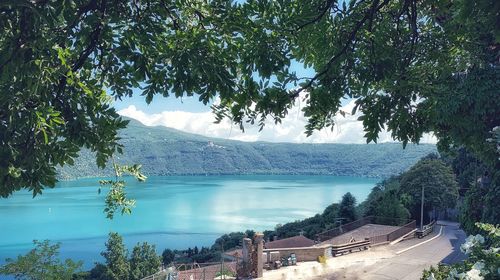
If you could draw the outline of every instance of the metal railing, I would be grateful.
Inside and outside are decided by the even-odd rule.
[[[368,239],[370,240],[371,245],[373,245],[387,242],[391,242],[396,240],[416,229],[416,222],[415,220],[411,220],[411,221],[405,224],[399,228],[387,234],[369,237]]]
[[[367,217],[365,217],[357,220],[338,227],[332,229],[318,234],[317,237],[318,241],[322,242],[323,241],[331,239],[344,233],[355,229],[370,223],[371,221],[371,216]]]
[[[237,270],[238,262],[213,262],[209,263],[180,264],[176,265],[176,271],[175,280],[213,280],[217,276],[223,276],[227,275],[228,278],[232,278],[228,274],[233,275],[237,275]]]
[[[167,278],[168,274],[169,273],[165,271],[161,271],[154,274],[141,279],[142,280],[164,280],[166,279],[171,280]]]
[[[328,240],[343,234],[346,232],[354,230],[358,228],[367,224],[375,224],[396,226],[400,226],[405,227],[414,220],[404,219],[400,219],[388,217],[372,216],[368,216],[335,228],[329,230],[321,233],[317,234],[317,240],[321,242]]]
[[[432,232],[433,232],[436,221],[435,220],[433,221],[427,225],[426,226],[425,224],[423,229],[417,229],[417,230],[416,234],[418,238],[422,238],[431,233]]]
[[[367,240],[353,242],[349,243],[336,245],[332,245],[331,248],[332,256],[336,256],[344,253],[349,252],[349,253],[356,249],[361,251],[362,250],[367,250],[370,245],[370,241],[366,239]]]

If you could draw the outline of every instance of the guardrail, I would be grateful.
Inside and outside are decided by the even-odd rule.
[[[379,244],[387,242],[391,242],[409,233],[414,230],[415,230],[416,226],[416,222],[417,221],[413,220],[411,222],[407,223],[399,228],[387,234],[377,236],[373,236],[368,238],[370,241],[372,245]]]
[[[433,232],[436,222],[435,220],[433,221],[427,225],[426,226],[425,224],[423,229],[417,229],[416,234],[419,239],[420,239],[424,237],[432,232]]]
[[[354,250],[358,249],[359,251],[368,249],[370,245],[370,242],[367,238],[366,240],[349,243],[337,245],[333,245],[331,246],[332,254],[334,257],[340,254],[349,253],[350,253]]]
[[[404,225],[400,228],[388,234],[388,241],[393,241],[409,233],[415,229],[416,227],[416,222],[417,221],[413,220],[412,221]]]
[[[406,226],[413,221],[412,220],[404,219],[400,219],[388,217],[372,216],[368,216],[357,220],[321,233],[317,234],[317,240],[321,242],[331,239],[340,235],[346,232],[351,231],[367,224],[376,224],[387,225],[407,227]]]
[[[351,231],[362,226],[370,223],[372,217],[368,216],[370,217],[365,217],[357,220],[327,231],[318,234],[317,237],[318,241],[322,242],[333,238],[342,234],[346,232]]]
[[[142,280],[163,280],[167,279],[168,273],[165,271],[161,271],[154,274],[141,279]]]

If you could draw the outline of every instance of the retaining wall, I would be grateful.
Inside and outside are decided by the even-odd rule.
[[[293,253],[296,255],[297,261],[301,262],[306,261],[317,261],[319,256],[326,256],[327,258],[331,257],[331,245],[325,245],[321,246],[313,247],[291,248],[286,248],[266,249],[263,250],[269,260],[271,252],[279,252],[281,257],[286,257],[291,256],[289,255]]]

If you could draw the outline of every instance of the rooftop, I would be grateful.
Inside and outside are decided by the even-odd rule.
[[[312,240],[305,237],[301,235],[288,238],[273,241],[264,243],[264,247],[267,249],[288,248],[310,247],[311,246],[315,245],[315,241]]]

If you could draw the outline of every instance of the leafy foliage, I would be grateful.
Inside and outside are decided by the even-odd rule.
[[[100,180],[99,183],[100,184],[99,193],[101,192],[101,187],[107,186],[111,187],[106,197],[105,202],[106,206],[104,210],[107,216],[107,218],[112,219],[117,209],[121,209],[121,214],[130,214],[132,209],[135,204],[135,200],[129,199],[127,197],[124,189],[125,187],[125,181],[121,179],[124,173],[127,173],[135,177],[138,181],[143,182],[148,178],[140,172],[141,165],[126,166],[122,166],[118,165],[113,162],[113,167],[115,174],[115,180]]]
[[[377,184],[371,191],[366,200],[361,203],[357,208],[359,213],[363,216],[367,216],[390,217],[398,219],[407,219],[411,216],[406,206],[411,198],[408,194],[400,193],[400,184],[401,176],[406,173],[402,173],[402,175],[390,177]]]
[[[90,280],[107,280],[107,276],[106,272],[107,272],[107,266],[101,263],[96,263],[94,267],[91,269],[87,278]]]
[[[241,246],[242,239],[246,237],[250,238],[254,238],[255,232],[251,230],[247,230],[245,233],[241,232],[232,232],[228,234],[225,234],[215,240],[215,241],[211,248],[213,250],[218,251],[223,250],[221,249],[227,250]]]
[[[219,120],[228,117],[242,128],[246,123],[262,125],[267,117],[279,123],[297,100],[304,100],[303,110],[308,120],[306,134],[325,127],[334,127],[336,113],[348,114],[360,111],[368,142],[375,141],[383,128],[390,130],[394,139],[404,143],[418,142],[425,132],[434,132],[443,148],[463,144],[491,166],[499,164],[496,144],[490,141],[492,129],[498,126],[500,101],[497,97],[500,80],[498,22],[496,18],[500,4],[493,0],[469,1],[399,1],[393,0],[349,1],[271,1],[257,0],[238,2],[227,0],[197,1],[113,1],[109,0],[37,1],[3,1],[0,6],[0,142],[0,196],[5,197],[24,187],[39,195],[44,186],[54,186],[56,179],[55,167],[73,163],[82,146],[95,153],[98,166],[103,167],[112,154],[121,151],[117,131],[127,125],[110,106],[106,92],[118,99],[132,95],[132,88],[139,89],[147,102],[152,102],[155,95],[182,97],[196,95],[206,104],[216,97],[221,100],[212,106]],[[313,77],[298,77],[290,65],[293,60],[315,71]],[[357,105],[352,112],[338,111],[344,97],[357,99]]]
[[[461,245],[461,250],[469,256],[465,261],[450,266],[440,265],[436,267],[432,267],[428,270],[425,270],[421,279],[426,280],[482,279],[489,280],[497,279],[500,274],[500,230],[499,225],[476,223],[476,227],[485,235],[476,234],[475,236],[471,235],[467,238],[465,243]]]
[[[109,234],[109,238],[105,245],[107,249],[100,254],[105,258],[106,269],[105,274],[105,278],[111,280],[115,280],[128,279],[130,272],[130,264],[128,261],[128,254],[127,250],[124,245],[122,237],[117,233],[112,232]]]
[[[54,187],[56,165],[72,164],[79,150],[84,147],[96,152],[96,163],[102,168],[113,153],[121,151],[116,132],[127,125],[110,106],[106,91],[118,99],[132,95],[132,88],[140,88],[148,104],[157,95],[181,97],[197,94],[201,102],[207,103],[217,94],[225,104],[230,100],[242,99],[235,92],[256,94],[254,76],[269,80],[271,74],[286,69],[290,62],[283,50],[285,43],[275,32],[267,32],[267,23],[252,4],[237,5],[229,1],[137,1],[86,0],[22,1],[3,1],[0,5],[0,98],[1,154],[0,174],[1,196],[6,197],[16,190],[26,188],[39,195],[44,186]]]
[[[128,252],[123,243],[122,237],[117,233],[113,232],[109,234],[109,238],[106,244],[106,250],[100,253],[105,259],[105,264],[98,263],[81,279],[90,280],[113,280],[117,279],[128,280],[138,280],[158,272],[161,266],[161,257],[156,254],[155,246],[151,245],[146,242],[136,244],[133,249],[129,260],[128,257]]]
[[[315,216],[300,220],[283,224],[284,225],[277,225],[274,231],[270,231],[264,232],[265,238],[269,238],[272,240],[273,237],[276,236],[280,239],[296,236],[301,234],[310,239],[315,239],[317,234],[325,230],[326,226],[325,220],[323,218],[321,214],[316,214]],[[332,225],[335,221],[331,221]]]
[[[375,202],[376,206],[374,207],[373,212],[369,214],[382,217],[389,217],[399,219],[409,219],[410,215],[409,211],[405,208],[400,199],[396,191],[391,190],[386,192]]]
[[[345,223],[348,223],[356,220],[358,215],[357,216],[356,207],[356,200],[354,196],[349,192],[343,195],[343,196],[339,206],[339,215],[340,217],[345,219]]]
[[[419,141],[424,132],[433,131],[438,138],[443,149],[453,144],[465,145],[491,163],[496,162],[495,146],[488,142],[489,133],[499,122],[499,101],[497,97],[500,73],[498,66],[499,41],[496,14],[500,8],[500,4],[494,0],[471,1],[349,1],[294,1],[250,1],[265,11],[268,18],[273,20],[273,29],[286,39],[290,47],[290,57],[315,69],[315,75],[311,77],[296,77],[293,72],[284,77],[277,75],[278,83],[272,89],[264,89],[260,95],[248,95],[245,101],[248,105],[243,107],[237,102],[230,108],[218,108],[220,114],[229,111],[247,112],[251,121],[257,116],[263,118],[268,115],[279,118],[287,112],[288,107],[305,94],[303,110],[309,121],[305,131],[310,135],[314,130],[333,126],[343,97],[357,98],[357,105],[352,112],[339,112],[343,114],[362,111],[361,120],[365,128],[367,141],[376,141],[379,133],[384,127],[391,131],[393,138],[405,143]],[[298,83],[299,87],[289,93],[283,84]],[[236,116],[235,121],[243,121]],[[255,104],[255,109],[248,108]]]
[[[82,262],[75,262],[70,259],[66,259],[63,263],[58,258],[60,244],[55,244],[51,245],[48,240],[42,241],[33,240],[35,248],[23,256],[18,256],[16,260],[11,259],[7,259],[7,264],[0,267],[0,274],[9,275],[13,275],[16,279],[35,280],[43,279],[66,280],[71,280],[74,275],[82,267]]]
[[[461,207],[460,221],[461,225],[466,232],[472,234],[478,232],[477,227],[473,227],[477,221],[483,222],[496,223],[500,222],[500,211],[498,205],[498,201],[500,201],[500,186],[498,183],[492,184],[488,187],[483,187],[480,185],[471,187],[466,194],[464,201]]]
[[[164,249],[164,251],[162,253],[162,262],[165,266],[170,265],[170,263],[174,260],[175,256],[175,252],[170,249]]]
[[[150,245],[146,242],[140,244],[139,243],[133,248],[130,260],[130,280],[138,280],[153,274],[159,270],[161,266],[161,258],[156,254],[155,245]]]
[[[408,207],[413,217],[419,220],[420,212],[421,191],[424,187],[424,208],[426,213],[430,210],[436,209],[441,210],[454,207],[458,197],[458,188],[453,171],[440,160],[433,160],[423,159],[416,164],[401,176],[401,183],[400,192],[407,194],[411,198],[408,202]]]
[[[475,225],[476,222],[491,223],[496,224],[500,219],[500,212],[498,206],[498,201],[500,201],[500,169],[485,164],[469,151],[463,147],[456,150],[452,150],[444,159],[450,163],[457,177],[461,190],[461,195],[465,196],[460,208],[460,222],[462,227],[467,233],[472,234],[477,233],[478,229]]]

